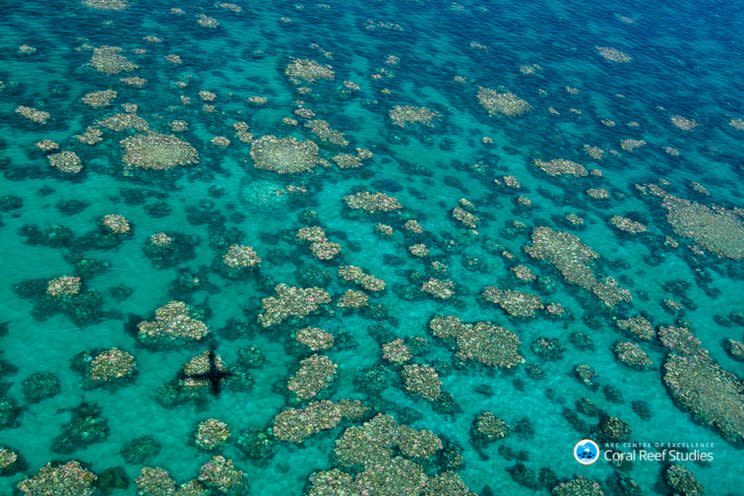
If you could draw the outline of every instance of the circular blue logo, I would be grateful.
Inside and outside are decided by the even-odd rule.
[[[599,447],[596,442],[590,439],[583,439],[574,446],[573,452],[575,460],[583,465],[590,465],[594,463],[599,459],[600,451]]]

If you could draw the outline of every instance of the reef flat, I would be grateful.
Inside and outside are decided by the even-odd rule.
[[[0,5],[0,494],[30,496],[477,496],[541,494],[559,496],[738,495],[744,485],[744,130],[743,18],[735,2],[502,2],[167,2],[160,0],[33,0]],[[572,451],[582,439],[592,439],[610,456],[584,467]],[[672,458],[659,445],[679,445]],[[713,456],[697,457],[700,444]]]

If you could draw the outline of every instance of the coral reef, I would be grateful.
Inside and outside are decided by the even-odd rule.
[[[391,212],[402,209],[401,203],[395,198],[380,192],[375,193],[367,191],[347,195],[343,198],[345,203],[351,210],[363,210],[368,213]]]
[[[49,463],[42,467],[37,474],[18,483],[18,490],[25,496],[45,496],[49,495],[62,496],[93,496],[96,490],[94,484],[97,479],[96,475],[82,466],[78,461],[73,460],[65,463],[55,464]]]
[[[611,307],[623,302],[627,302],[632,299],[630,290],[618,287],[614,278],[608,277],[603,281],[598,280],[590,265],[599,255],[590,248],[582,243],[579,238],[569,233],[557,231],[545,226],[534,229],[532,235],[532,245],[525,246],[524,251],[533,258],[550,262],[563,276],[566,281],[579,286],[594,293],[606,306]]]
[[[439,338],[454,341],[457,348],[456,356],[463,360],[473,360],[489,366],[503,368],[510,368],[524,362],[524,358],[519,354],[520,341],[517,336],[505,329],[488,322],[479,322],[472,324],[465,323],[455,316],[436,316],[429,321],[429,328],[433,335]]]
[[[295,373],[288,382],[288,388],[295,396],[298,400],[305,400],[314,398],[322,390],[329,386],[336,374],[337,365],[325,356],[316,354],[302,360],[299,365],[299,369]]]
[[[406,391],[422,397],[431,401],[438,399],[441,393],[441,381],[438,374],[434,368],[428,365],[414,364],[404,365],[401,373]]]
[[[190,144],[173,135],[151,132],[147,134],[139,134],[123,139],[120,143],[124,151],[122,158],[122,163],[128,166],[158,171],[167,170],[179,166],[193,165],[199,162],[199,155],[196,149]]]
[[[320,79],[331,80],[335,78],[335,74],[331,66],[321,64],[311,59],[294,59],[286,67],[284,72],[287,77],[296,84],[301,84],[302,82],[313,83]]]
[[[278,138],[274,136],[268,135],[254,140],[251,145],[250,155],[256,168],[268,170],[281,174],[293,174],[310,171],[320,162],[318,146],[312,141],[302,141],[292,137]]]
[[[677,402],[690,411],[700,422],[713,426],[719,430],[723,436],[732,441],[744,439],[744,386],[738,378],[722,369],[704,351],[696,354],[688,355],[670,354],[665,362],[663,379],[671,394]]]
[[[425,107],[406,106],[396,105],[389,112],[389,117],[392,122],[399,127],[404,128],[408,126],[417,124],[429,127],[433,127],[435,119],[441,116],[440,114]]]
[[[534,317],[537,310],[541,310],[545,307],[540,297],[536,295],[513,290],[503,290],[493,286],[488,286],[483,289],[481,294],[484,300],[496,304],[510,315],[516,317]]]
[[[208,333],[207,326],[202,322],[190,316],[191,310],[184,302],[172,301],[156,309],[154,321],[144,321],[138,324],[138,337],[141,342],[154,345],[166,343],[197,341],[202,340]]]
[[[532,107],[529,103],[510,92],[499,92],[491,88],[480,87],[477,94],[477,100],[490,115],[501,115],[509,117],[515,117],[530,111]]]

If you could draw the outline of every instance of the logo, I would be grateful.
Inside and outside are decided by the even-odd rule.
[[[583,465],[590,465],[596,462],[599,458],[600,450],[596,442],[590,439],[583,439],[574,446],[573,452],[575,460]]]

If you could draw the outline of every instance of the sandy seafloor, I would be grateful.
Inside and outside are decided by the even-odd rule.
[[[0,494],[8,494],[48,462],[78,460],[96,474],[119,466],[128,479],[128,488],[96,487],[103,494],[137,494],[136,480],[143,466],[164,468],[179,485],[199,476],[199,467],[217,454],[232,459],[248,483],[238,494],[273,495],[304,494],[311,473],[338,467],[356,477],[363,467],[343,467],[334,455],[334,443],[350,425],[360,425],[382,411],[400,423],[435,432],[450,454],[417,461],[429,476],[451,469],[478,495],[545,494],[578,475],[600,482],[603,494],[672,494],[664,463],[578,465],[570,451],[584,437],[598,438],[599,417],[578,413],[574,427],[567,419],[581,398],[628,424],[633,442],[713,442],[713,463],[683,463],[710,495],[742,494],[744,485],[742,363],[727,340],[744,340],[744,202],[742,184],[744,157],[744,87],[743,42],[744,16],[736,2],[539,1],[535,2],[238,2],[240,13],[207,1],[170,2],[133,0],[122,10],[99,10],[76,1],[0,1],[0,234],[0,321],[8,323],[1,338],[3,402],[0,444],[22,456],[25,465],[0,477]],[[265,459],[250,459],[237,442],[246,429],[269,429],[279,411],[307,406],[287,391],[287,382],[311,351],[295,342],[292,334],[302,327],[320,327],[336,336],[336,346],[321,353],[338,365],[335,378],[314,400],[360,399],[369,408],[362,418],[346,419],[298,444],[279,440]],[[154,349],[141,344],[131,329],[174,298],[201,310],[217,354],[253,379],[247,391],[231,388],[165,409],[158,401],[158,389],[177,376],[185,361],[207,349],[206,341]],[[614,321],[643,314],[656,330],[669,326],[686,327],[728,375],[739,395],[725,397],[732,434],[727,437],[673,398],[662,377],[671,350],[657,338],[642,342],[620,331]],[[129,102],[154,132],[175,134],[198,150],[198,164],[156,172],[123,165],[119,141],[138,132],[103,130],[102,143],[88,146],[73,137]],[[587,290],[567,282],[550,262],[530,257],[524,250],[538,225],[571,233],[599,255],[590,265],[598,276],[613,276],[633,299],[608,307]],[[517,334],[524,363],[508,370],[455,359],[453,345],[432,335],[426,325],[434,315],[456,315],[465,322],[490,321]],[[315,141],[326,164],[292,175],[257,168],[232,125],[245,121],[254,140],[267,135]],[[80,274],[80,259],[103,261],[106,269],[82,277],[83,288],[101,295],[100,315],[75,324],[43,291],[29,297],[17,290],[22,281]],[[382,359],[380,345],[392,339],[424,337],[430,344],[408,362],[433,366],[454,403],[450,412],[404,389],[400,365]],[[304,319],[288,319],[267,329],[257,323],[262,301],[279,284],[324,287],[333,301]],[[69,362],[80,352],[116,347],[134,355],[138,372],[133,380],[87,388]],[[101,439],[56,453],[51,447],[76,406],[84,402],[97,405],[109,428]],[[521,291],[564,306],[564,316],[514,317],[479,296],[486,285]],[[669,223],[660,197],[638,191],[638,184],[657,184],[674,197],[726,209],[727,224],[703,216],[687,231]],[[385,292],[367,293],[375,311],[338,308],[340,294],[357,286],[340,281],[336,267],[353,264],[386,282]],[[157,231],[198,237],[194,254],[158,269],[142,250]],[[514,432],[490,444],[473,440],[471,424],[485,410],[513,426],[527,417],[534,433]],[[218,266],[229,244],[251,245],[262,259],[260,267],[241,279],[229,279]],[[343,197],[358,191],[383,192],[396,198],[403,208],[391,213],[371,214],[346,208]],[[515,94],[531,107],[520,115],[489,114],[475,97],[481,87]],[[226,422],[232,434],[228,443],[211,454],[195,447],[195,424],[210,417]],[[319,224],[342,251],[331,261],[318,260],[296,236],[298,228]],[[83,171],[68,176],[53,169],[34,143],[47,138],[81,157]],[[103,74],[89,64],[93,47],[115,46],[137,69],[119,74]],[[52,372],[60,381],[60,393],[32,404],[24,394],[23,382],[35,372]],[[86,246],[84,234],[115,240],[99,226],[102,216],[123,214],[132,230],[107,247]],[[297,58],[333,67],[334,78],[293,82],[284,69]],[[653,363],[643,371],[620,364],[611,348],[616,341],[636,341]],[[119,451],[128,441],[150,434],[161,447],[157,455],[140,463],[127,463]],[[388,115],[396,105],[426,107],[438,114],[428,124],[396,125]],[[67,226],[74,238],[57,246],[44,246],[23,235],[31,225],[44,230],[56,225]],[[568,159],[603,174],[548,176],[533,161]],[[345,135],[346,146],[325,142],[303,125],[309,120],[300,106]],[[519,462],[535,472],[548,467],[556,478],[531,486],[520,484],[511,469]],[[529,348],[541,335],[557,339],[566,349],[558,359],[547,361]],[[360,148],[373,152],[357,169],[339,169],[330,158]],[[443,300],[420,290],[431,277],[453,282],[454,295]],[[108,89],[118,92],[108,107],[92,108],[80,101],[85,93]],[[255,369],[235,365],[240,348],[258,347],[266,359]],[[643,223],[647,231],[630,236],[609,224],[615,214]],[[462,198],[479,221],[475,230],[451,218]],[[50,113],[47,123],[35,124],[14,111],[20,104]],[[593,367],[598,387],[584,386],[572,373],[578,363]],[[578,331],[591,335],[593,350],[576,348],[569,337]],[[538,281],[520,282],[510,269],[521,264],[531,268]],[[618,63],[605,59],[595,47],[613,47],[629,57]],[[192,291],[174,289],[173,283],[182,274],[200,281]],[[374,366],[382,382],[376,394],[363,381]],[[378,489],[367,494],[420,494],[426,483],[414,490]],[[413,257],[409,245],[425,243],[429,257]],[[148,80],[140,89],[119,80],[132,75]],[[634,480],[640,493],[618,488],[618,479]],[[214,92],[213,108],[204,108],[199,91]],[[641,418],[631,405],[645,401],[651,418]],[[605,188],[608,199],[590,199],[588,188]],[[213,29],[196,23],[200,13],[219,22]],[[187,131],[173,133],[170,121],[186,120]],[[378,222],[393,226],[391,237],[375,232]],[[522,188],[505,187],[503,176],[516,176]],[[412,218],[422,225],[421,235],[403,227]],[[677,128],[671,117],[684,116],[692,129]],[[209,142],[215,135],[230,138],[224,149]],[[603,149],[603,157],[589,156],[584,144]],[[70,199],[84,202],[76,212],[63,208]],[[645,142],[633,151],[621,145],[628,139]],[[544,378],[527,375],[529,365],[541,367]],[[572,212],[584,220],[579,227],[564,220]],[[606,385],[618,389],[622,397],[609,400]],[[182,57],[179,66],[164,60],[170,53]],[[713,388],[703,403],[720,401]],[[460,464],[448,456],[460,449]]]

